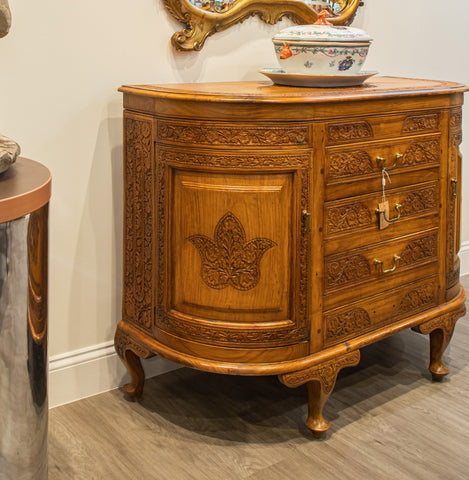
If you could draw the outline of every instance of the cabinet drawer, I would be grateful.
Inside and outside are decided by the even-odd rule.
[[[396,203],[400,205],[400,219],[383,230],[379,230],[379,216],[376,211],[381,200],[381,194],[377,192],[373,194],[358,196],[348,199],[325,203],[324,228],[326,242],[326,255],[397,237],[438,226],[438,217],[440,192],[439,191],[439,181],[431,181],[411,186],[388,190],[386,196],[390,209],[390,215],[393,219],[397,214],[395,208]]]
[[[428,231],[368,246],[325,257],[324,266],[325,273],[324,280],[324,307],[328,309],[355,300],[360,297],[373,295],[385,290],[408,283],[418,278],[422,278],[438,273],[438,229]]]
[[[385,325],[393,323],[402,318],[417,314],[438,304],[439,288],[437,277],[433,276],[417,282],[393,289],[372,297],[368,297],[359,301],[325,312],[323,316],[323,338],[325,346],[340,342]]]
[[[363,144],[345,147],[331,147],[326,149],[325,172],[325,180],[327,188],[327,199],[344,197],[344,187],[346,187],[347,196],[367,193],[381,190],[381,178],[383,166],[387,168],[391,179],[391,185],[395,187],[417,183],[428,180],[438,179],[441,156],[441,143],[439,134],[417,138],[407,139],[391,142],[378,142],[371,144]],[[376,160],[380,157],[386,161]]]
[[[254,124],[230,124],[210,122],[191,122],[158,120],[156,123],[157,141],[161,143],[175,144],[183,146],[187,145],[198,146],[255,147],[268,147],[309,146],[309,126],[305,124],[277,124],[270,126]]]
[[[362,117],[354,119],[350,119],[345,122],[331,122],[327,124],[327,145],[348,144],[352,142],[359,142],[407,136],[424,133],[438,132],[440,124],[440,117],[441,115],[439,111],[423,111],[404,114],[384,116]]]

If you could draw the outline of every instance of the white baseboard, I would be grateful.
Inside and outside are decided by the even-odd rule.
[[[469,274],[469,242],[466,242],[462,244],[461,249],[459,253],[461,261],[461,269],[460,273],[461,275],[465,275]]]
[[[105,343],[51,357],[49,361],[49,404],[50,408],[71,402],[117,388],[130,380],[127,370],[115,352],[113,342]],[[143,361],[146,378],[152,377],[181,367],[160,357],[157,356]]]

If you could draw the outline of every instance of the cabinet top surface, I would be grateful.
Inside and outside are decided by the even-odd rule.
[[[226,82],[143,85],[123,86],[118,90],[124,93],[150,97],[200,101],[223,102],[247,102],[251,103],[260,102],[283,103],[318,103],[342,100],[361,100],[403,96],[438,95],[462,93],[468,90],[469,88],[462,84],[453,82],[395,77],[373,77],[362,86],[339,88],[312,88],[294,87],[274,85],[268,81]]]

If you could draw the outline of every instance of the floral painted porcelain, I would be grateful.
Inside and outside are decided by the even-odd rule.
[[[365,61],[372,39],[366,32],[357,28],[330,25],[323,16],[320,24],[295,26],[284,29],[274,36],[272,40],[280,67],[287,73],[321,75],[355,75],[360,71]]]

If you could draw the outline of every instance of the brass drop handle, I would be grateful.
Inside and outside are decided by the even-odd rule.
[[[304,233],[310,233],[311,231],[311,214],[307,210],[303,210],[302,213],[302,215],[304,223]]]
[[[453,197],[457,197],[458,192],[457,191],[458,183],[457,179],[453,178],[451,178],[452,195]]]
[[[392,268],[386,270],[383,268],[384,262],[381,261],[377,259],[374,259],[374,264],[376,265],[380,265],[381,273],[386,274],[386,273],[390,273],[396,270],[397,266],[397,262],[401,259],[401,257],[397,255],[394,255],[394,264]]]
[[[398,161],[404,156],[400,153],[396,153],[395,158],[394,164],[387,168],[385,167],[386,161],[386,159],[380,156],[377,156],[376,161],[378,165],[381,170],[389,171],[394,169],[398,166]]]
[[[403,206],[397,202],[394,207],[397,213],[397,217],[392,218],[388,218],[386,210],[378,208],[376,209],[376,213],[382,214],[384,219],[387,223],[393,223],[398,221],[401,217],[401,213],[400,208]]]

